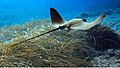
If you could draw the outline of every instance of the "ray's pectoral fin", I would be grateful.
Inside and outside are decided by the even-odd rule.
[[[50,8],[50,12],[52,23],[53,23],[55,27],[59,27],[60,26],[64,23],[65,23],[65,22],[61,16],[57,11],[58,10],[53,9],[55,8]]]
[[[87,29],[89,29],[93,27],[98,24],[101,20],[105,18],[105,16],[107,15],[103,14],[101,15],[96,19],[92,22],[87,25],[86,23],[87,26]]]
[[[102,15],[97,18],[97,19],[92,22],[93,24],[94,22],[94,25],[98,24],[104,17],[105,19],[105,16],[107,15],[103,14]]]
[[[98,24],[101,20],[105,18],[105,16],[107,15],[103,14],[101,15],[96,19],[92,22],[88,24],[87,28],[88,26],[88,29],[93,27]]]
[[[101,20],[105,18],[105,16],[107,15],[103,14],[100,16],[92,22],[90,23],[85,22],[85,21],[80,25],[79,25],[76,27],[70,27],[73,29],[86,30],[91,28],[98,24]]]

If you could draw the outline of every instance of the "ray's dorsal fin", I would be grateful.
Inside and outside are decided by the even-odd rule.
[[[53,24],[63,24],[64,22],[63,18],[61,16],[54,8],[50,8],[50,12],[51,18]]]

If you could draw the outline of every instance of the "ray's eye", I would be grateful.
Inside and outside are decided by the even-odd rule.
[[[86,19],[82,19],[82,21],[87,22],[87,20]]]

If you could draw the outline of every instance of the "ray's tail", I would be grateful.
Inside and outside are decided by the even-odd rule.
[[[41,34],[33,37],[19,42],[12,45],[19,45],[20,44],[28,41],[41,36],[55,31],[60,29],[61,28],[58,28],[51,30]]]

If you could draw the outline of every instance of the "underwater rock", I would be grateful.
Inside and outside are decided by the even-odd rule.
[[[85,41],[87,40],[85,39],[86,37],[86,32],[85,31],[81,31],[77,30],[76,31],[72,30],[69,32],[65,30],[66,31],[63,30],[62,32],[56,31],[57,32],[52,32],[54,33],[49,36],[51,36],[55,39],[56,39],[60,42],[66,42],[64,43],[68,44],[68,40],[70,42],[68,46],[67,44],[66,46],[72,47],[70,48],[69,49],[73,48],[72,49],[74,50],[71,52],[65,52],[66,55],[72,55],[72,57],[75,57],[85,59],[89,57],[91,61],[91,59],[95,54],[96,56],[96,53],[93,47],[92,49],[91,47],[87,45],[89,43]]]
[[[116,33],[115,32],[115,31],[108,27],[105,27],[101,25],[96,25],[96,26],[86,31],[88,32],[88,36],[89,36],[87,41],[88,41],[90,45],[88,45],[94,48],[99,51],[109,49],[119,49],[120,47],[120,36]]]
[[[105,51],[104,54],[105,55],[109,55],[111,57],[117,57],[115,58],[120,59],[120,50],[119,49],[113,50],[115,49],[109,49]]]
[[[116,14],[120,14],[120,8],[118,8],[114,10],[115,15]]]
[[[94,66],[101,67],[101,66],[104,67],[102,66],[109,67],[119,67],[120,65],[120,50],[119,49],[117,50],[109,49],[105,51],[103,51],[103,54],[99,56],[94,57],[93,60],[94,58],[93,64],[94,62]]]
[[[107,15],[112,15],[113,14],[112,9],[109,9],[102,12],[103,13]]]
[[[114,13],[119,14],[120,14],[120,11],[117,11]]]
[[[75,17],[77,18],[82,18],[95,17],[100,15],[100,13],[98,12],[84,12],[80,13],[81,14]]]
[[[94,66],[101,67],[119,67],[120,66],[120,62],[119,64],[120,60],[120,59],[117,59],[117,58],[113,56],[114,57],[108,57],[110,58],[106,59],[106,55],[101,55],[103,56],[98,56],[94,58],[94,63],[93,61],[94,65]]]
[[[76,18],[85,18],[92,17],[90,18],[98,16],[101,14],[112,15],[115,11],[115,10],[111,9],[107,9],[105,10],[101,10],[101,12],[97,11],[99,10],[89,11],[83,12],[76,16]],[[119,13],[119,11],[116,11],[117,12],[115,13]]]
[[[75,18],[88,18],[89,16],[89,14],[84,12],[85,13],[82,13]]]

